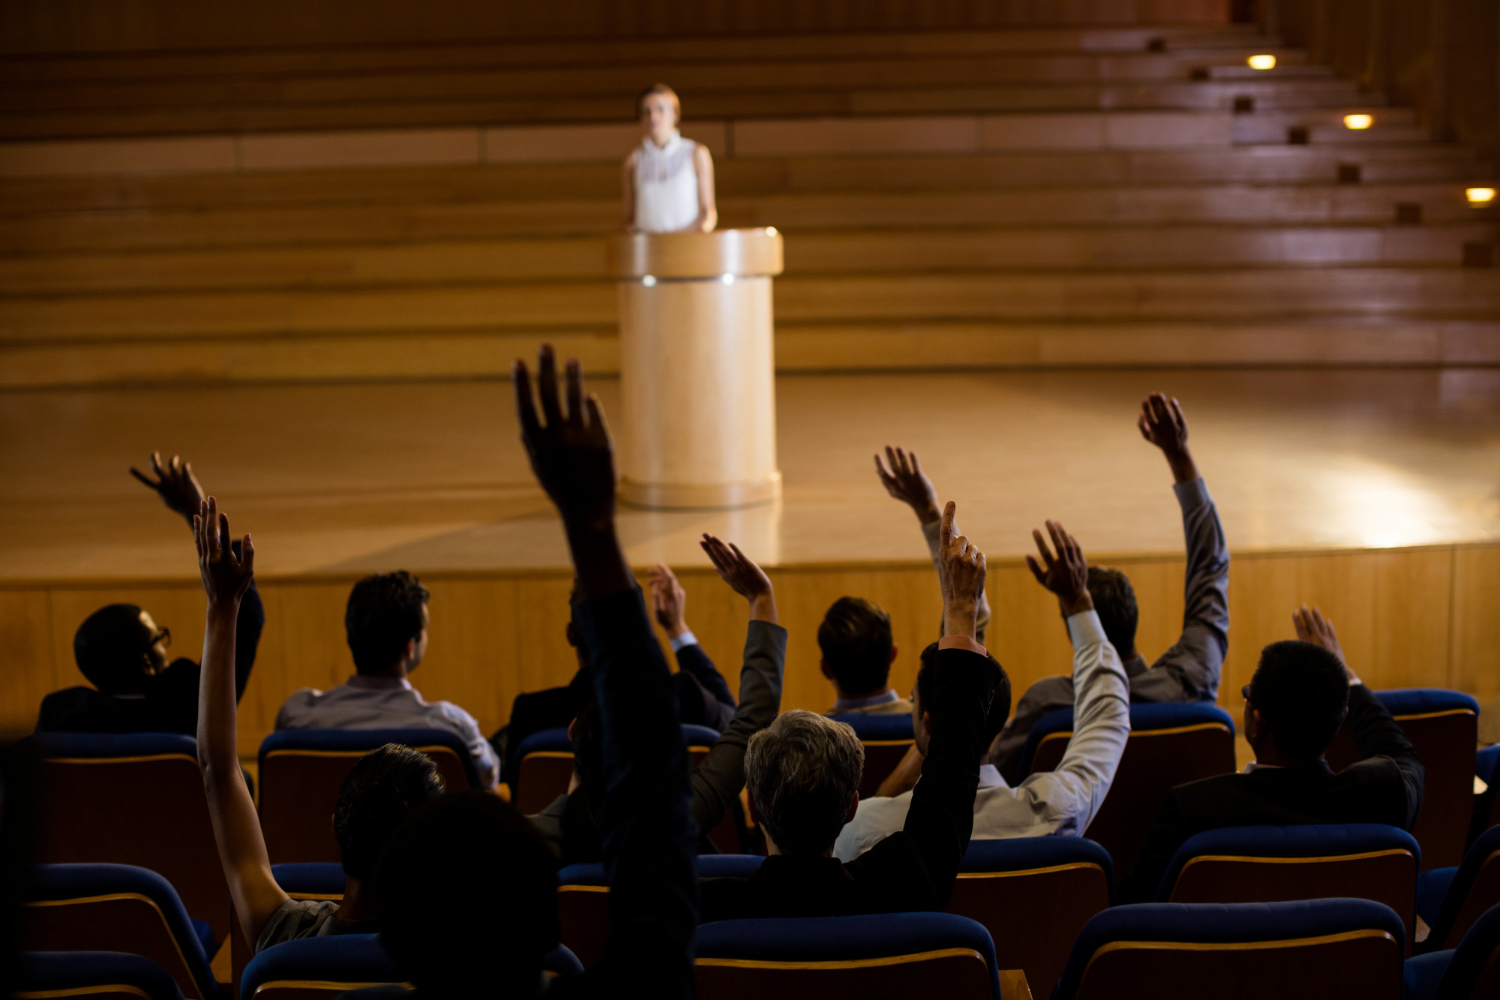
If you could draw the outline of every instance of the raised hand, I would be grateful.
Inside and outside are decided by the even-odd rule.
[[[236,607],[253,579],[254,546],[248,532],[243,538],[239,557],[232,551],[228,516],[218,511],[216,498],[210,497],[200,503],[199,513],[192,518],[201,577],[211,608]]]
[[[1344,665],[1347,675],[1351,681],[1358,681],[1358,677],[1349,666],[1338,639],[1333,623],[1324,616],[1320,609],[1303,604],[1293,614],[1293,624],[1298,639],[1321,647],[1334,654]]]
[[[544,344],[538,353],[538,385],[543,421],[538,419],[529,372],[524,362],[517,360],[513,367],[517,404],[523,440],[536,476],[570,529],[613,527],[616,484],[611,442],[596,395],[583,397],[580,365],[572,359],[566,365],[566,415],[560,406],[553,347]]]
[[[1057,522],[1048,520],[1045,524],[1056,552],[1054,557],[1040,531],[1035,529],[1032,534],[1040,555],[1040,562],[1036,556],[1027,555],[1027,563],[1038,582],[1057,596],[1062,613],[1066,617],[1093,609],[1093,600],[1087,588],[1087,563],[1076,540]]]
[[[956,502],[949,501],[943,509],[939,534],[938,574],[944,603],[944,634],[974,636],[978,607],[983,592],[987,569],[986,557],[966,536],[955,535]]]
[[[159,451],[151,454],[151,469],[158,479],[153,480],[132,466],[129,470],[134,477],[158,494],[169,509],[183,517],[191,524],[204,499],[204,494],[191,469],[191,464],[174,455],[165,466],[161,463]]]
[[[1176,398],[1168,398],[1164,393],[1153,393],[1144,400],[1138,419],[1138,427],[1144,439],[1159,448],[1167,459],[1177,483],[1194,481],[1199,475],[1187,444],[1188,426],[1180,404]]]
[[[931,481],[922,471],[917,454],[887,445],[885,449],[885,461],[878,452],[874,457],[877,473],[883,486],[891,496],[909,505],[924,525],[941,518],[937,494]]]
[[[773,586],[767,574],[754,562],[747,557],[732,543],[728,544],[706,532],[699,543],[722,578],[735,592],[749,601],[751,618],[776,623],[777,619]]]
[[[686,594],[676,577],[665,564],[657,564],[650,572],[650,584],[653,611],[657,622],[674,638],[689,631],[685,621]]]

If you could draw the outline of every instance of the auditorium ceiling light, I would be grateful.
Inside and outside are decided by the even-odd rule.
[[[651,275],[646,275],[642,277],[641,282],[645,287],[652,287],[656,285],[656,278]]]
[[[726,285],[730,285],[734,283],[735,277],[732,273],[726,273],[721,275],[720,281]]]
[[[1346,128],[1353,130],[1362,130],[1370,128],[1374,123],[1373,115],[1365,114],[1350,114],[1343,117],[1343,121]]]
[[[1253,69],[1258,70],[1268,70],[1273,69],[1276,65],[1276,56],[1269,54],[1257,54],[1249,57],[1247,61],[1249,66]]]
[[[1492,204],[1496,197],[1496,189],[1492,187],[1471,187],[1466,190],[1466,198],[1471,205],[1478,206],[1484,206]]]

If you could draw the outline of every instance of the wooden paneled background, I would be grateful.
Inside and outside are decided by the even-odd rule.
[[[1238,715],[1240,688],[1252,674],[1260,647],[1291,635],[1290,612],[1300,602],[1318,603],[1333,618],[1352,666],[1374,687],[1437,686],[1461,689],[1488,701],[1500,693],[1500,545],[1486,544],[1317,553],[1263,553],[1234,556],[1231,580],[1231,647],[1219,701]],[[452,700],[472,712],[488,732],[505,723],[515,694],[567,682],[576,664],[564,637],[570,581],[564,572],[497,572],[478,574],[431,573],[423,578],[432,593],[430,653],[412,679],[426,698]],[[87,614],[111,600],[139,603],[174,632],[174,654],[197,657],[202,641],[204,600],[196,580],[178,584],[80,583],[13,585],[0,589],[0,642],[10,661],[0,680],[0,729],[11,739],[31,729],[43,694],[84,681],[71,657],[72,632]],[[868,597],[890,612],[900,650],[891,681],[901,691],[911,687],[921,647],[935,638],[941,605],[932,567],[922,562],[792,567],[772,570],[782,621],[790,633],[784,708],[827,709],[834,696],[819,671],[815,631],[827,606],[844,593]],[[241,705],[241,754],[252,758],[286,695],[300,687],[337,685],[353,672],[341,627],[344,605],[353,577],[264,579],[267,624],[253,676]],[[1069,649],[1053,601],[1032,579],[1024,564],[1011,560],[992,564],[988,586],[994,614],[988,645],[1010,673],[1016,694],[1040,677],[1069,669]],[[1152,658],[1176,640],[1182,611],[1183,560],[1175,558],[1127,557],[1099,561],[1126,569],[1134,582],[1141,610],[1140,649]],[[745,623],[745,604],[708,570],[684,570],[689,624],[728,677],[736,676]]]

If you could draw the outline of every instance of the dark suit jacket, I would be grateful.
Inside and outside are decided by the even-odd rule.
[[[1174,787],[1152,830],[1146,848],[1121,889],[1124,902],[1150,901],[1180,844],[1198,832],[1231,826],[1333,823],[1379,823],[1410,829],[1420,810],[1426,773],[1407,737],[1382,704],[1363,684],[1350,688],[1347,725],[1364,759],[1335,774],[1325,761],[1283,768],[1259,768],[1248,773],[1221,775]]]
[[[142,694],[130,696],[112,696],[82,685],[47,694],[42,703],[35,732],[70,732],[115,734],[145,732],[167,732],[193,736],[196,731],[199,693],[200,664],[187,658],[177,659],[155,677],[149,678]],[[237,623],[235,665],[237,699],[242,695],[252,670],[265,620],[263,603],[253,582],[241,602]]]
[[[747,917],[838,915],[888,912],[944,910],[970,839],[980,756],[985,750],[985,717],[1002,674],[992,660],[968,649],[950,648],[939,651],[936,691],[933,700],[933,737],[903,830],[890,836],[847,866],[834,858],[772,856],[748,879],[706,879],[700,884],[702,921]]]

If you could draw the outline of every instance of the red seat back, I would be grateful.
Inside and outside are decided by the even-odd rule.
[[[53,900],[29,901],[25,904],[26,951],[98,951],[121,952],[142,956],[156,962],[172,977],[187,1000],[212,1000],[193,978],[192,970],[157,903],[146,895],[132,892],[117,892],[98,896]]]
[[[859,788],[859,794],[862,799],[875,796],[881,783],[893,772],[915,742],[911,739],[869,740],[861,741],[865,751],[864,767]]]
[[[1444,942],[1439,943],[1438,948],[1455,948],[1476,921],[1489,909],[1500,904],[1500,851],[1495,851],[1485,858]]]

